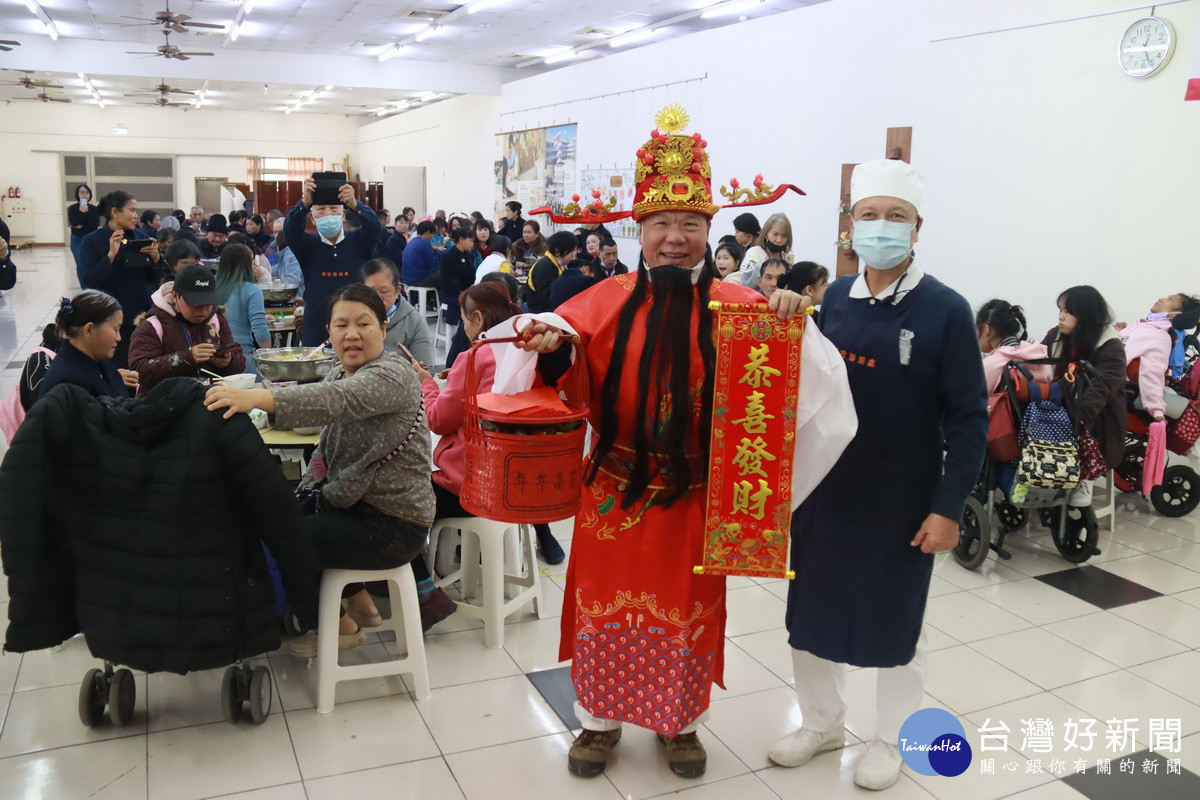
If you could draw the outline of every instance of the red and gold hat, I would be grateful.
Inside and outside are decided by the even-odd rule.
[[[581,206],[581,197],[577,195],[556,214],[550,205],[533,209],[530,214],[549,214],[555,223],[602,223],[631,217],[638,222],[650,215],[665,211],[680,211],[700,214],[711,218],[719,209],[773,203],[789,190],[804,195],[803,191],[790,183],[774,187],[764,182],[762,175],[756,175],[752,189],[741,188],[736,178],[729,181],[732,190],[721,185],[720,194],[731,202],[723,205],[714,202],[711,169],[706,149],[708,142],[698,133],[688,135],[681,133],[689,123],[688,113],[678,104],[671,104],[660,111],[655,119],[657,125],[650,138],[637,152],[635,179],[636,187],[632,211],[612,211],[616,204],[615,196],[604,199],[600,190],[593,190],[591,202]]]

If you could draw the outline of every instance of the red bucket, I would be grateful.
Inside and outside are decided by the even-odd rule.
[[[576,339],[576,358],[565,389],[568,413],[536,416],[517,416],[480,410],[477,400],[475,365],[476,350],[481,346],[518,341],[519,336],[476,342],[468,354],[466,382],[466,411],[463,428],[466,442],[465,475],[460,501],[464,509],[475,516],[503,522],[532,524],[552,522],[572,517],[580,507],[584,462],[588,385],[586,358],[581,343]],[[484,421],[499,427],[503,430],[485,429]],[[575,422],[573,430],[554,430]],[[521,433],[505,432],[517,427],[522,429]]]

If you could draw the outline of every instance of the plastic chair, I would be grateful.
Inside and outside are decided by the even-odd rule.
[[[320,591],[318,626],[318,713],[327,714],[333,710],[336,684],[343,681],[402,674],[412,674],[416,700],[428,700],[431,694],[416,585],[410,563],[391,570],[366,570],[326,569],[323,573]],[[407,649],[406,655],[389,661],[351,666],[338,665],[338,621],[340,615],[343,589],[347,584],[387,580],[392,613],[377,630],[394,630],[397,645],[404,641]]]
[[[460,532],[462,536],[460,565],[458,569],[435,581],[440,588],[460,580],[463,600],[459,602],[458,613],[483,621],[485,645],[491,649],[503,648],[505,620],[531,601],[538,619],[544,616],[539,571],[537,567],[532,528],[527,525],[515,525],[474,517],[437,519],[432,527],[427,555],[430,563],[430,574],[435,575],[432,562],[437,554],[439,536]],[[507,561],[516,562],[517,573],[508,572]],[[512,597],[506,599],[506,588],[519,587]],[[515,556],[506,560],[506,543]]]
[[[433,287],[422,287],[408,286],[406,289],[406,295],[410,301],[422,314],[425,318],[437,317],[439,313],[436,307],[440,304],[437,289]],[[432,294],[435,310],[431,311],[428,310],[428,299],[431,292]]]
[[[437,320],[435,324],[434,340],[435,354],[441,345],[443,357],[447,355],[451,346],[451,341],[457,330],[457,325],[452,325],[448,324],[445,317],[448,310],[447,303],[440,303],[438,310]]]

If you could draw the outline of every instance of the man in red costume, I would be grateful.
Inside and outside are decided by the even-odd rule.
[[[585,475],[582,506],[576,518],[562,623],[560,659],[570,659],[582,732],[569,749],[568,768],[578,776],[602,774],[625,721],[655,731],[665,747],[668,764],[677,775],[696,778],[706,770],[706,753],[695,733],[709,704],[712,684],[722,685],[725,614],[725,577],[692,573],[701,560],[716,355],[709,302],[767,303],[759,292],[719,281],[707,247],[712,215],[721,207],[713,203],[710,171],[703,138],[673,133],[688,124],[682,108],[670,107],[658,115],[659,129],[638,153],[637,186],[632,216],[640,225],[641,256],[636,274],[616,275],[566,302],[556,312],[581,337],[593,383],[590,421],[597,433]],[[523,348],[547,354],[563,344],[563,336],[555,326],[540,321],[526,329],[532,336]],[[608,221],[619,217],[596,202],[585,209],[570,205],[555,221]],[[769,306],[785,319],[803,311],[808,299],[781,289],[773,294]],[[771,193],[766,186],[752,198],[757,203],[777,198],[788,186]]]

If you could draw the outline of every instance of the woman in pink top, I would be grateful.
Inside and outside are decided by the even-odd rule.
[[[1173,344],[1171,328],[1182,331],[1194,328],[1200,315],[1200,300],[1180,292],[1157,299],[1146,318],[1128,325],[1118,324],[1125,349],[1127,365],[1131,366],[1138,360],[1136,375],[1131,370],[1130,379],[1136,378],[1139,388],[1139,404],[1157,421],[1163,420],[1168,410],[1167,396],[1164,392],[1170,354]],[[1177,416],[1187,404],[1180,398],[1178,411],[1172,416]]]
[[[1022,308],[999,299],[993,299],[984,304],[976,315],[976,323],[981,351],[984,355],[983,363],[988,393],[996,391],[1005,367],[1010,361],[1025,361],[1045,359],[1049,356],[1045,345],[1027,341],[1027,324]],[[1029,369],[1035,380],[1049,382],[1053,380],[1053,372],[1050,365],[1030,365]]]
[[[414,362],[424,398],[429,429],[442,437],[433,452],[433,462],[439,468],[432,475],[436,504],[435,518],[472,516],[461,507],[459,500],[464,480],[466,442],[461,430],[465,415],[466,374],[468,360],[465,356],[455,361],[447,376],[445,388],[440,388],[429,372]],[[458,297],[463,329],[470,341],[475,342],[482,333],[522,312],[512,299],[505,284],[486,280],[469,288]],[[480,347],[475,361],[476,393],[488,393],[493,386],[496,364],[493,347]],[[552,534],[548,525],[534,525],[543,559],[549,564],[560,564],[565,558],[565,553]]]

